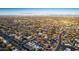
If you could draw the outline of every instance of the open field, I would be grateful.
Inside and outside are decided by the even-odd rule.
[[[0,49],[1,51],[5,50],[8,51],[6,50],[12,51],[16,50],[17,51],[67,51],[65,50],[70,51],[79,50],[79,17],[77,16],[0,16]]]

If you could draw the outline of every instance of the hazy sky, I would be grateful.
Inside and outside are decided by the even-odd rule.
[[[0,15],[79,15],[79,8],[0,8]]]

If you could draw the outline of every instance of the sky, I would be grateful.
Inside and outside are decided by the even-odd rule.
[[[79,8],[0,8],[0,15],[79,15]]]

